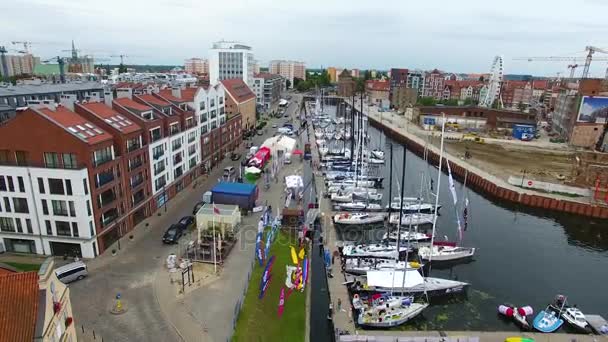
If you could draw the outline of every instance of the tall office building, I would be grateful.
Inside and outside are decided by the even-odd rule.
[[[208,74],[209,72],[209,63],[207,59],[195,58],[190,58],[192,59],[187,59],[184,63],[184,68],[187,73],[194,74]]]
[[[213,44],[210,55],[209,68],[210,84],[217,84],[219,81],[227,79],[240,78],[249,86],[253,85],[254,67],[255,62],[253,53],[251,47],[246,45],[235,42],[221,41]]]

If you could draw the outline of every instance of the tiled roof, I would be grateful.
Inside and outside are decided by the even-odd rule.
[[[386,81],[374,80],[369,80],[367,81],[366,82],[366,89],[377,91],[389,91],[390,87],[390,82]]]
[[[38,293],[39,289],[37,272],[25,272],[23,273],[15,273],[4,275],[0,275],[0,341],[31,341],[34,339],[38,307]]]
[[[133,109],[139,111],[148,111],[152,110],[152,108],[148,106],[138,103],[130,99],[125,97],[126,98],[120,98],[113,100],[115,101],[122,106],[128,108]]]
[[[81,106],[105,120],[109,124],[121,132],[126,134],[138,131],[141,128],[133,122],[124,117],[103,103],[95,102],[90,102],[92,103],[81,104]]]
[[[166,107],[171,105],[171,104],[156,97],[150,94],[145,94],[141,95],[136,96],[148,103],[159,106]]]
[[[190,88],[181,89],[181,98],[189,102],[193,102],[197,91],[198,91],[198,88],[194,88],[190,87]]]
[[[165,99],[169,101],[176,102],[185,102],[187,101],[182,98],[174,97],[171,89],[163,89],[159,91],[159,95]]]
[[[36,110],[70,133],[92,145],[108,140],[112,140],[112,136],[78,114],[69,110],[63,106],[57,106],[55,110],[52,110],[48,108],[40,108]]]
[[[242,79],[227,79],[221,81],[225,89],[234,100],[238,103],[242,103],[251,99],[255,99],[255,95],[252,91]]]

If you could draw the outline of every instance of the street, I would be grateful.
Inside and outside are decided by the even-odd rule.
[[[87,278],[70,284],[72,302],[76,324],[80,339],[86,341],[93,340],[93,330],[97,340],[102,338],[106,341],[150,341],[207,340],[214,341],[226,336],[226,331],[231,332],[231,319],[234,309],[233,305],[226,306],[226,297],[237,296],[242,290],[242,278],[247,276],[248,269],[241,269],[251,263],[251,253],[247,253],[248,245],[235,249],[229,257],[218,280],[189,294],[186,301],[167,300],[163,288],[158,285],[167,274],[164,265],[167,255],[176,251],[178,245],[164,245],[160,240],[166,228],[183,216],[192,215],[192,206],[221,178],[224,167],[231,165],[238,170],[240,161],[232,161],[227,157],[219,166],[212,170],[208,178],[200,177],[196,188],[188,187],[168,202],[166,212],[163,208],[137,226],[132,233],[134,241],[125,236],[120,240],[121,248],[115,257],[108,252],[94,260],[87,261],[90,273]],[[265,134],[261,136],[255,135],[251,140],[256,147],[276,132],[270,126],[275,123],[281,126],[288,118],[271,118],[265,128]],[[209,322],[198,326],[199,331],[192,331],[193,327],[187,327],[190,331],[182,332],[183,318],[176,321],[173,312],[184,311],[196,322]],[[119,292],[128,311],[123,315],[114,315],[110,313],[115,297]],[[296,108],[297,99],[295,95],[286,111],[292,118]],[[283,193],[279,186],[273,186],[274,192]],[[248,230],[245,226],[239,234],[246,234]],[[247,151],[242,148],[239,152],[245,156]],[[247,221],[254,220],[253,215],[249,215]]]

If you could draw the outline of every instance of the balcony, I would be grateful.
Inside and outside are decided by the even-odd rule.
[[[132,171],[143,165],[143,160],[140,158],[136,158],[138,159],[131,160],[129,164],[129,171]]]
[[[174,165],[177,164],[181,163],[183,159],[181,153],[179,154],[174,155],[173,159],[173,163]]]
[[[144,200],[145,200],[145,194],[144,189],[139,190],[141,191],[136,192],[133,196],[133,204],[134,206],[139,204],[140,203]]]
[[[154,174],[155,176],[165,171],[165,165],[166,164],[162,163],[161,162],[162,166],[158,167],[155,164],[154,170]]]
[[[118,210],[115,208],[113,208],[102,214],[100,220],[102,227],[106,227],[115,221],[118,217]]]
[[[144,179],[141,173],[131,178],[130,182],[131,184],[131,188],[135,188],[141,184],[143,183]]]
[[[152,131],[150,133],[151,142],[154,142],[161,139],[162,137],[162,135],[159,128],[158,130]]]
[[[106,157],[101,157],[93,160],[93,163],[94,167],[97,167],[106,163],[112,161],[112,157],[110,156]]]
[[[178,143],[175,143],[175,141],[172,145],[172,151],[175,151],[181,148],[182,146],[182,144],[180,140]]]
[[[100,188],[114,180],[114,176],[113,172],[110,170],[105,172],[99,173],[96,176],[96,180],[95,182],[96,188]]]
[[[115,193],[113,189],[110,189],[105,191],[99,195],[98,208],[102,208],[107,206],[113,203],[117,198]]]
[[[153,158],[154,160],[158,160],[160,158],[164,155],[164,149],[160,148],[162,149],[156,150],[153,153]]]
[[[142,147],[138,140],[136,143],[127,143],[127,152],[132,152]]]
[[[170,135],[172,135],[176,134],[180,132],[179,126],[178,125],[174,125],[170,127]]]

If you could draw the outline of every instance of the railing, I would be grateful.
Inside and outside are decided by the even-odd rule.
[[[181,148],[182,147],[182,143],[180,142],[181,143],[173,144],[172,145],[172,151],[176,151],[176,150]]]
[[[93,162],[94,166],[97,167],[108,162],[112,161],[113,160],[110,156],[110,158],[105,158],[95,159]]]
[[[137,168],[143,165],[143,160],[140,158],[138,158],[134,163],[130,163],[129,167],[129,171],[132,171]]]
[[[110,182],[114,180],[114,174],[111,172],[105,172],[97,174],[97,178],[95,183],[97,188],[99,188]]]
[[[154,151],[153,155],[153,159],[156,160],[163,156],[164,154],[164,149],[159,150],[161,151]]]

